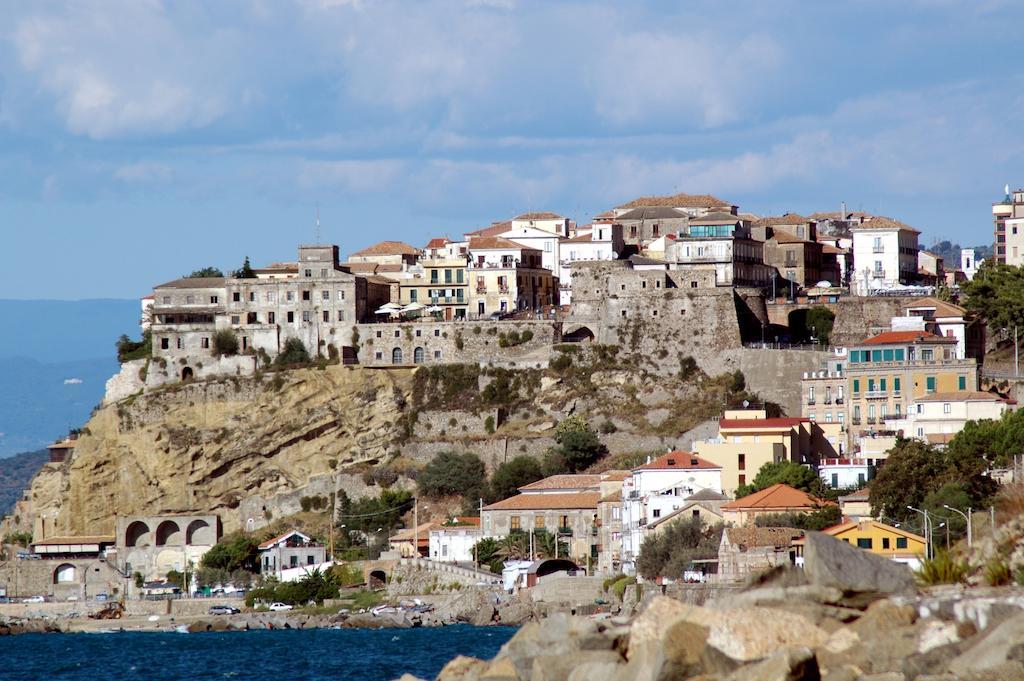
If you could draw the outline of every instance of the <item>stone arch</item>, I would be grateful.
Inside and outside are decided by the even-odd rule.
[[[403,360],[403,355],[401,347],[395,347],[392,352],[392,364],[402,364]]]
[[[207,521],[200,519],[191,521],[186,530],[186,545],[198,545],[211,546],[216,543],[215,532]]]
[[[151,531],[148,525],[142,521],[136,520],[129,524],[125,532],[125,547],[140,547],[149,546],[151,541]]]
[[[183,545],[183,540],[181,528],[178,523],[172,520],[165,520],[159,524],[156,531],[155,542],[155,546],[176,545]]]
[[[194,373],[192,368],[186,365],[181,372],[181,378],[182,382],[192,380],[194,377]]]
[[[387,576],[385,571],[381,569],[374,569],[369,574],[368,586],[372,589],[380,589],[386,587],[387,581]]]
[[[53,584],[67,584],[76,582],[77,571],[76,567],[69,563],[64,563],[56,567],[53,573]]]
[[[424,358],[425,354],[424,352],[424,348],[419,346],[414,349],[414,353],[413,360],[415,364],[420,364],[424,362]]]
[[[564,342],[570,343],[575,342],[593,342],[595,338],[594,332],[588,326],[581,326],[568,333],[563,335],[562,340]]]

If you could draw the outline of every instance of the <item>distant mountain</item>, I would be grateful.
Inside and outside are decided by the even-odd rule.
[[[0,335],[0,358],[27,357],[43,362],[62,362],[112,356],[115,352],[114,344],[121,334],[127,334],[134,338],[139,336],[140,305],[138,300],[97,299],[76,301],[0,299],[0,319],[6,332]]]
[[[69,429],[83,425],[103,396],[106,380],[120,369],[113,352],[110,357],[55,363],[44,363],[28,358],[0,358],[0,457],[40,448],[65,435]]]
[[[0,460],[0,515],[6,514],[18,499],[30,480],[48,459],[48,452],[45,448],[37,451],[25,452]]]

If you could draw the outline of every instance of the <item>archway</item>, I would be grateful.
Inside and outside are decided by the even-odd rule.
[[[125,547],[133,547],[137,546],[141,547],[150,545],[150,529],[148,525],[141,521],[135,521],[127,526],[125,533]]]
[[[198,519],[191,522],[186,531],[186,545],[192,545],[213,546],[216,542],[213,529],[205,520]]]
[[[372,570],[369,575],[369,585],[370,589],[380,589],[386,587],[387,577],[385,571],[378,569],[376,570]]]
[[[401,364],[403,361],[403,354],[401,348],[395,347],[392,352],[392,364]]]
[[[182,370],[181,374],[181,378],[182,382],[192,380],[194,375],[192,367],[185,366]]]
[[[424,362],[424,349],[421,347],[416,347],[414,351],[414,360],[413,358],[414,363],[419,364]]]
[[[75,583],[77,570],[74,565],[67,563],[58,566],[53,573],[53,584],[60,584]]]
[[[563,334],[562,341],[567,343],[580,342],[591,342],[595,339],[595,335],[592,330],[585,326],[581,326],[567,334]]]
[[[182,545],[182,534],[180,526],[174,521],[169,520],[165,520],[157,527],[155,542],[156,546],[173,545]]]

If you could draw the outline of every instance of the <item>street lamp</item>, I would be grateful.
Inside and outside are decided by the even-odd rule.
[[[907,504],[906,508],[912,511],[922,514],[924,518],[924,531],[926,542],[926,559],[932,559],[932,546],[929,522],[929,516],[927,512],[913,507]]]
[[[972,537],[972,526],[971,515],[972,509],[968,506],[966,514],[959,510],[948,505],[944,504],[943,507],[948,510],[957,513],[965,519],[967,526],[967,538],[968,548],[972,547],[973,542]]]

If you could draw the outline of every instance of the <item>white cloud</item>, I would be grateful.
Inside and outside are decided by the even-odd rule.
[[[165,181],[171,178],[173,171],[171,167],[166,163],[150,161],[141,161],[135,163],[124,165],[116,169],[114,176],[118,179],[127,182],[144,182]]]
[[[382,159],[384,160],[345,160],[323,161],[303,161],[298,174],[298,184],[302,189],[336,188],[349,193],[371,193],[391,190],[393,185],[403,172],[405,165],[402,161]]]

